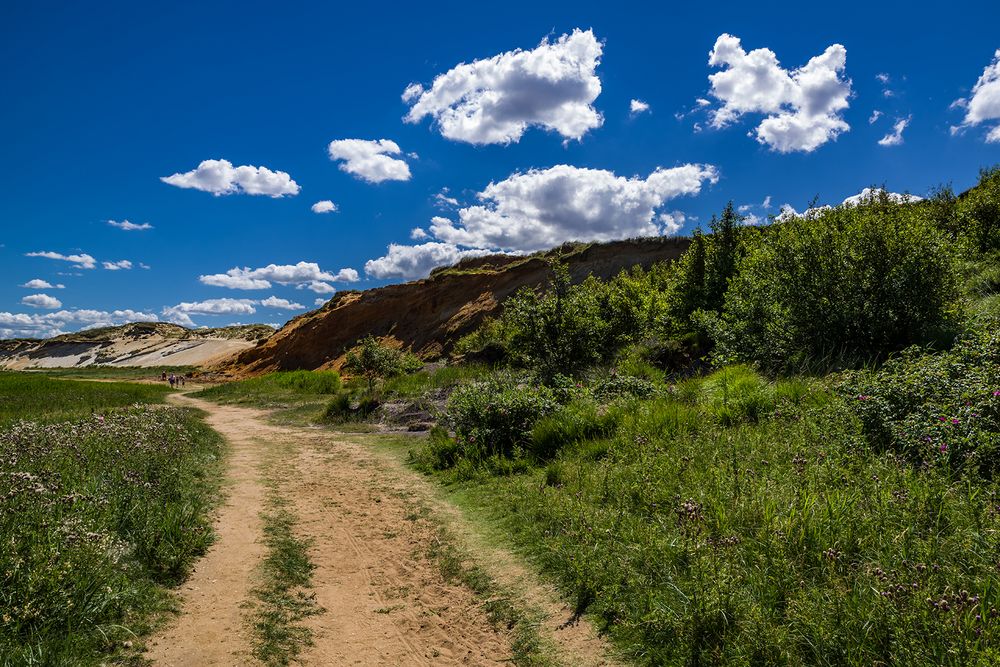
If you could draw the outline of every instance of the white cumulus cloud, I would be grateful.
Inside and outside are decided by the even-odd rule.
[[[287,299],[271,296],[260,301],[260,306],[286,310],[301,310],[306,309],[304,305],[287,300]]]
[[[485,250],[462,250],[450,243],[430,242],[412,246],[394,244],[389,244],[387,255],[365,262],[365,272],[376,279],[413,279],[426,277],[433,268],[453,264],[464,257],[490,254]]]
[[[233,194],[264,195],[276,198],[284,196],[293,196],[299,193],[301,187],[285,172],[271,170],[265,167],[245,166],[234,167],[232,163],[227,160],[208,159],[201,162],[196,169],[187,172],[161,177],[161,181],[180,188],[189,188],[212,193],[217,196]]]
[[[317,306],[321,306],[327,303],[328,299],[321,297],[317,297],[314,301],[314,305]]]
[[[970,97],[957,100],[952,106],[965,109],[965,117],[960,125],[952,127],[952,134],[957,133],[966,128],[976,126],[985,123],[1000,121],[1000,49],[997,49],[992,62],[986,67],[973,88]],[[985,139],[987,143],[1000,143],[1000,122],[987,131]]]
[[[649,110],[650,106],[649,104],[637,99],[632,99],[630,102],[630,114],[634,116],[640,114]]]
[[[888,133],[879,140],[878,144],[885,147],[901,145],[904,142],[903,137],[903,133],[908,126],[910,121],[909,117],[897,120],[893,127],[893,131]]]
[[[591,31],[576,30],[553,41],[545,39],[535,49],[526,51],[519,49],[469,63],[463,63],[436,77],[429,89],[417,83],[407,86],[402,97],[411,106],[404,120],[413,124],[431,116],[445,138],[474,144],[506,144],[519,141],[526,129],[533,126],[556,132],[567,140],[580,139],[588,131],[601,126],[603,118],[592,104],[601,92],[601,82],[596,72],[604,48]]]
[[[705,182],[716,183],[719,172],[711,165],[688,164],[670,169],[658,168],[646,178],[617,176],[611,171],[559,165],[547,169],[516,173],[502,181],[488,185],[478,196],[483,204],[458,210],[458,223],[442,217],[432,218],[431,232],[439,241],[460,246],[528,252],[550,247],[568,241],[606,241],[636,236],[654,236],[664,232],[662,225],[657,224],[656,211],[667,201],[679,196],[697,194]]]
[[[26,257],[41,257],[56,260],[70,262],[77,268],[86,269],[93,269],[97,266],[95,258],[86,253],[67,255],[50,251],[27,252]]]
[[[154,227],[148,223],[143,223],[139,224],[131,222],[127,220],[120,221],[108,220],[106,224],[127,231],[135,231],[148,230]]]
[[[102,262],[104,270],[129,270],[133,268],[133,264],[130,260],[124,259],[117,261],[106,261]]]
[[[20,286],[20,287],[28,289],[63,289],[66,287],[62,284],[52,284],[45,280],[36,278],[28,281]]]
[[[389,156],[401,154],[401,149],[394,141],[386,139],[374,140],[350,139],[332,140],[328,147],[330,159],[342,162],[339,166],[341,170],[370,183],[379,183],[390,180],[399,181],[408,181],[411,177],[409,166],[404,160]]]
[[[202,275],[198,278],[203,284],[228,288],[249,290],[270,288],[272,283],[284,285],[303,285],[310,286],[316,283],[327,282],[355,282],[360,279],[357,270],[350,268],[341,269],[335,274],[322,270],[318,263],[301,261],[293,265],[282,265],[270,264],[264,267],[252,269],[248,267],[231,269],[223,274]]]
[[[319,214],[326,213],[335,212],[338,210],[336,205],[331,200],[322,200],[313,204],[311,207],[312,212]]]
[[[62,308],[62,303],[56,298],[43,293],[40,293],[26,296],[21,299],[22,304],[37,308],[52,309]]]
[[[711,93],[722,104],[711,112],[712,126],[723,128],[749,113],[765,114],[755,131],[757,140],[778,152],[810,152],[850,129],[840,114],[850,105],[851,81],[843,76],[846,63],[846,48],[839,44],[832,45],[801,68],[790,70],[782,68],[774,52],[764,47],[747,52],[742,48],[740,39],[728,34],[721,34],[709,55],[709,65],[723,70],[710,75]]]

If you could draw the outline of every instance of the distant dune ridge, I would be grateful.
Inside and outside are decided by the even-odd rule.
[[[13,370],[62,367],[82,367],[94,365],[150,367],[155,366],[199,366],[212,364],[254,346],[274,333],[274,328],[264,325],[253,325],[191,330],[178,325],[166,323],[131,323],[126,325],[82,331],[42,340],[23,339],[0,341],[0,368]]]

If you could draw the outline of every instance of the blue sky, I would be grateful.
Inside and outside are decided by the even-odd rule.
[[[608,3],[504,3],[502,7],[454,3],[393,8],[312,3],[104,3],[6,3],[0,11],[0,125],[4,158],[0,163],[0,337],[43,335],[132,319],[161,319],[214,327],[234,322],[283,322],[338,289],[362,289],[422,275],[433,262],[491,250],[528,251],[573,237],[610,238],[643,232],[688,233],[731,200],[762,220],[786,204],[801,212],[811,199],[834,204],[870,185],[921,195],[942,182],[961,190],[974,184],[978,168],[1000,162],[1000,119],[1000,85],[990,76],[999,44],[1000,6],[956,2],[927,13],[903,4],[839,2],[836,7],[755,3],[643,7]],[[879,145],[905,119],[900,142]],[[313,213],[319,201],[332,201],[336,211]],[[152,227],[126,231],[108,220]],[[631,113],[632,99],[649,106]]]

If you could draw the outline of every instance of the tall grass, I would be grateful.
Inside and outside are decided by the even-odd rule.
[[[298,397],[313,395],[324,396],[336,394],[341,388],[340,375],[334,371],[318,371],[298,370],[276,372],[239,381],[230,382],[205,389],[193,394],[193,396],[221,402],[265,406],[280,405]]]
[[[169,389],[160,385],[149,385],[121,382],[93,382],[60,380],[30,373],[0,372],[0,427],[20,419],[55,421],[84,416],[111,408],[138,403],[162,402]]]
[[[0,664],[101,664],[122,652],[126,644],[147,628],[151,614],[164,605],[164,587],[176,584],[185,577],[194,559],[205,550],[213,538],[206,512],[214,500],[221,440],[188,409],[144,406],[107,410],[108,405],[145,396],[158,400],[163,394],[158,388],[139,386],[135,392],[105,384],[63,381],[31,376],[4,380],[7,390],[17,387],[19,416],[44,417],[49,423],[18,421],[0,429],[0,596]],[[67,414],[64,404],[71,401],[72,410],[89,414],[72,421],[52,421]]]
[[[761,664],[889,665],[894,664],[994,665],[998,658],[1000,590],[995,558],[1000,548],[1000,488],[993,482],[958,475],[947,464],[916,467],[903,457],[869,447],[851,405],[812,382],[797,380],[768,383],[747,368],[735,367],[677,387],[672,394],[622,403],[613,429],[594,429],[602,409],[571,405],[537,421],[534,433],[556,447],[555,459],[520,468],[524,474],[467,476],[460,457],[450,471],[436,473],[461,484],[505,527],[519,546],[555,579],[581,612],[589,612],[635,662],[652,665]],[[440,434],[433,446],[442,450]]]

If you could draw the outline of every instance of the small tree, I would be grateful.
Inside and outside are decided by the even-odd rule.
[[[367,380],[369,393],[373,392],[375,380],[387,378],[418,370],[422,364],[414,355],[386,346],[370,335],[363,339],[358,347],[348,353],[344,366],[349,372],[364,376]]]
[[[735,272],[739,246],[739,226],[745,218],[735,211],[733,201],[728,201],[720,219],[713,216],[711,225],[712,235],[711,245],[706,259],[705,272],[705,283],[704,308],[708,310],[721,311],[730,279]]]

